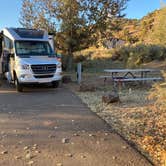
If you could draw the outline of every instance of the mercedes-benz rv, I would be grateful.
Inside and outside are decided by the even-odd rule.
[[[60,81],[62,77],[62,73],[61,62],[57,58],[55,53],[51,46],[50,46],[48,33],[42,30],[29,29],[19,28],[6,28],[2,30],[0,40],[0,73],[5,76],[10,83],[14,83],[16,87],[17,91],[22,92],[25,84],[35,84],[50,83],[54,87],[58,87]]]

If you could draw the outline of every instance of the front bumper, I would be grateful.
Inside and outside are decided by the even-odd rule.
[[[56,81],[60,81],[62,78],[62,73],[60,70],[59,72],[53,73],[49,75],[50,74],[44,75],[45,74],[41,75],[36,75],[30,72],[20,72],[17,76],[19,83],[24,84],[35,84],[50,83]]]

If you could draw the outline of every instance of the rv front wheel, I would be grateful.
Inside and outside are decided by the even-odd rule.
[[[14,82],[16,89],[18,92],[22,92],[23,91],[23,87],[19,82],[17,78],[17,76],[15,76]]]
[[[58,88],[59,84],[59,81],[55,81],[53,82],[52,83],[52,87],[54,88]]]

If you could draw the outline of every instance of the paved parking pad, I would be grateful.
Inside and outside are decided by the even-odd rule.
[[[80,99],[69,90],[62,87],[57,89],[45,88],[31,88],[27,89],[22,93],[17,93],[14,88],[3,83],[0,89],[0,162],[0,166],[22,166],[26,165],[43,166],[131,166],[147,166],[151,165],[148,161],[131,147],[121,138],[111,130],[111,128],[102,120],[89,110],[87,106],[82,103]]]

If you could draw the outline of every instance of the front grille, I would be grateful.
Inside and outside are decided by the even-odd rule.
[[[55,75],[34,75],[34,77],[38,79],[39,78],[51,78]]]
[[[34,74],[50,74],[55,73],[56,69],[56,64],[44,64],[40,65],[31,65],[31,68]]]

